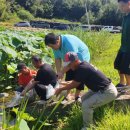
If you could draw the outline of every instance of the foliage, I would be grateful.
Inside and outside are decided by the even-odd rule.
[[[81,21],[81,23],[83,23],[87,24],[87,20],[88,18],[86,14],[88,11],[88,13],[90,24],[94,24],[113,25],[121,25],[122,19],[122,15],[118,8],[118,4],[117,1],[113,0],[68,0],[21,0],[10,0],[4,1],[6,0],[1,0],[0,15],[1,20],[6,20],[10,19],[11,14],[9,13],[14,13],[18,12],[18,16],[22,19],[32,19],[32,15],[36,18],[40,17],[41,18],[56,18],[65,19],[73,21]],[[30,11],[31,13],[31,14],[29,13]],[[22,11],[21,9],[22,7]]]
[[[31,66],[29,57],[33,54],[38,54],[44,57],[44,56],[53,58],[52,52],[47,48],[46,49],[43,43],[43,36],[44,38],[46,32],[39,32],[37,33],[21,31],[22,32],[14,31],[8,31],[4,29],[1,29],[0,36],[1,45],[0,46],[0,54],[1,62],[4,61],[0,65],[7,65],[9,70],[11,66],[15,71],[16,65],[16,63],[20,61],[20,60],[24,60],[27,64],[27,65]],[[98,67],[100,70],[104,72],[106,76],[111,78],[114,84],[118,83],[119,79],[117,72],[113,67],[113,62],[117,53],[118,49],[120,45],[120,34],[112,34],[105,32],[84,32],[80,30],[76,31],[68,30],[69,31],[60,32],[62,31],[55,32],[58,34],[64,33],[65,34],[70,33],[68,34],[73,34],[77,36],[83,40],[88,46],[92,55],[91,56],[91,63]],[[95,110],[94,118],[97,126],[93,126],[95,130],[121,130],[123,129],[130,130],[129,121],[130,114],[128,109],[124,112],[122,109],[124,108],[125,104],[123,104],[123,108],[118,106],[119,110],[118,112],[114,107],[106,106],[104,106],[100,108]],[[67,112],[70,114],[62,119],[61,120],[62,116],[57,118],[62,121],[60,125],[62,124],[62,128],[58,126],[59,129],[68,130],[72,130],[74,129],[79,130],[82,126],[82,115],[80,106],[74,105],[72,109]],[[40,124],[38,128],[46,123],[42,119],[40,115],[38,119],[38,124]],[[6,75],[1,75],[0,79],[5,78],[4,76]],[[42,111],[38,114],[42,115]],[[12,72],[12,68],[9,72],[10,73]],[[31,112],[33,113],[33,111],[31,108]],[[41,53],[40,49],[41,51],[42,49],[42,55]],[[9,52],[14,52],[13,54]],[[3,87],[7,86],[2,82],[5,86]],[[36,109],[37,111],[37,107],[35,107]],[[6,74],[5,72],[2,73]],[[7,47],[7,49],[4,48]],[[55,117],[56,119],[56,114]]]
[[[28,20],[29,21],[33,19],[33,16],[29,11],[21,9],[21,10],[18,11],[17,14],[18,15],[20,19],[24,20]]]
[[[94,128],[97,130],[105,130],[103,129],[107,130],[111,130],[109,129],[114,130],[129,130],[130,128],[129,122],[130,118],[129,106],[128,108],[127,106],[126,111],[127,112],[125,112],[120,109],[120,111],[116,112],[115,113],[114,108],[112,109],[107,109],[106,114],[103,119],[99,122],[97,123],[97,127]]]
[[[6,1],[4,0],[0,0],[1,5],[0,8],[0,19],[2,15],[6,8]]]
[[[24,61],[27,65],[31,66],[30,61],[31,56],[37,54],[44,58],[44,61],[49,62],[47,63],[52,64],[53,62],[52,58],[53,56],[51,51],[48,51],[43,42],[43,36],[45,35],[43,31],[43,33],[37,33],[37,34],[29,32],[18,32],[6,30],[0,32],[0,69],[0,82],[5,85],[4,88],[12,84],[12,82],[14,82],[16,84],[14,79],[13,80],[13,81],[11,79],[14,78],[14,73],[15,73],[17,63],[21,61]],[[2,92],[2,87],[1,90]],[[51,58],[49,58],[50,56]]]

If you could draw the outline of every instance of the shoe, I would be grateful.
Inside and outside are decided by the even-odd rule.
[[[119,93],[120,91],[121,93],[122,89],[123,89],[127,86],[119,83],[116,85],[116,87]]]
[[[69,101],[67,97],[65,97],[63,101],[62,100],[61,104],[65,104]]]
[[[80,96],[76,97],[75,96],[75,101],[81,103],[82,101]]]
[[[119,83],[115,86],[118,87],[124,87],[127,86]]]
[[[74,102],[76,100],[71,100],[65,97],[63,101],[60,103],[63,105],[68,105]]]

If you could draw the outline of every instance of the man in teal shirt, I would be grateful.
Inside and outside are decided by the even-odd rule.
[[[65,73],[66,73],[66,77],[65,80],[68,81],[72,80],[74,78],[74,74],[75,72],[66,67],[64,67],[64,58],[66,53],[71,51],[72,52],[78,53],[77,54],[78,56],[81,61],[84,61],[89,62],[90,60],[90,55],[89,50],[85,43],[77,37],[73,35],[65,34],[67,35],[58,35],[58,36],[52,33],[50,33],[45,36],[45,44],[53,49],[55,60],[56,68],[59,80],[60,79],[62,79],[64,74]],[[75,99],[77,100],[80,96],[80,92],[83,88],[84,90],[84,85],[82,84],[75,90],[77,90],[75,94]],[[68,91],[68,96],[67,96],[69,99],[69,93]]]
[[[128,86],[130,86],[130,0],[118,0],[119,6],[122,12],[126,14],[124,17],[122,25],[122,30],[121,45],[118,53],[114,63],[114,68],[117,69],[120,77],[120,81],[117,85],[117,87],[123,87],[127,85]]]

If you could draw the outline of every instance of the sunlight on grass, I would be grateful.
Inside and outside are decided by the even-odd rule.
[[[129,112],[128,108],[126,112],[124,112],[120,110],[119,112],[115,112],[113,109],[109,109],[106,114],[104,118],[103,117],[102,121],[97,123],[98,127],[94,128],[97,130],[130,130],[130,110]]]

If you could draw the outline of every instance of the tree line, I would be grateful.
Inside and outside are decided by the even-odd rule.
[[[0,21],[8,20],[9,19],[13,17],[18,17],[23,20],[31,20],[35,18],[45,18],[50,19],[55,18],[62,19],[79,22],[86,24],[87,24],[89,20],[90,25],[91,24],[114,25],[116,26],[121,25],[122,19],[122,14],[118,8],[118,5],[117,0],[0,0],[1,5],[0,8]]]

